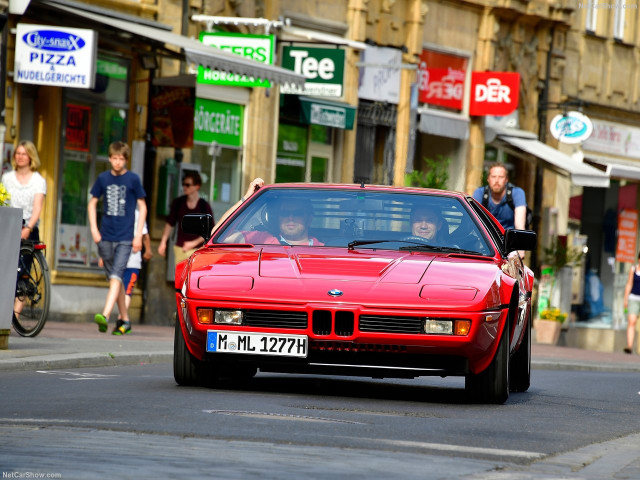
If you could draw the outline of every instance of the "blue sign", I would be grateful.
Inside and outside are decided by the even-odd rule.
[[[551,120],[550,128],[551,134],[562,143],[573,144],[581,143],[590,137],[593,130],[593,125],[590,119],[578,111],[573,111],[558,115]]]

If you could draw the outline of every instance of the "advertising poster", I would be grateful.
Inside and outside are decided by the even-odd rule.
[[[618,238],[616,252],[616,260],[619,262],[625,262],[635,264],[637,258],[636,239],[638,224],[638,211],[633,209],[622,209],[618,215]]]
[[[193,89],[182,87],[159,86],[154,88],[154,93],[152,97],[151,110],[153,129],[153,135],[152,142],[154,146],[181,148],[193,148],[194,110],[194,100]]]

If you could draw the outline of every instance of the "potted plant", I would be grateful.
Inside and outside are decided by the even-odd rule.
[[[14,272],[12,276],[7,273],[10,280],[0,289],[0,349],[8,349],[8,341],[12,320],[15,292],[14,288],[20,248],[20,236],[22,221],[22,210],[18,208],[13,208],[9,207],[10,196],[3,184],[0,183],[0,226],[0,244],[2,247],[0,250],[0,272]],[[13,277],[13,286],[11,283]]]

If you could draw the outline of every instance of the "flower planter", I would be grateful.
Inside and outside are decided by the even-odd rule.
[[[537,343],[554,345],[558,342],[562,327],[562,323],[556,321],[539,319],[539,318],[535,320],[535,325],[536,339]]]
[[[0,289],[0,349],[7,349],[9,336],[12,320],[14,299],[15,297],[15,285],[20,246],[20,237],[22,221],[22,210],[18,208],[0,207],[0,272],[6,275],[4,284]]]

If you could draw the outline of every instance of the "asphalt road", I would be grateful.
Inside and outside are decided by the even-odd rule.
[[[408,478],[559,478],[545,476],[560,468],[565,478],[611,478],[582,476],[584,465],[598,465],[598,475],[611,468],[622,478],[640,478],[640,421],[637,414],[640,398],[637,374],[621,372],[534,371],[533,386],[526,394],[513,394],[505,406],[467,405],[462,379],[381,380],[260,374],[247,384],[227,384],[218,389],[177,387],[168,364],[119,367],[0,373],[0,469],[3,473],[20,472],[60,473],[63,478],[294,478],[395,477]]]

